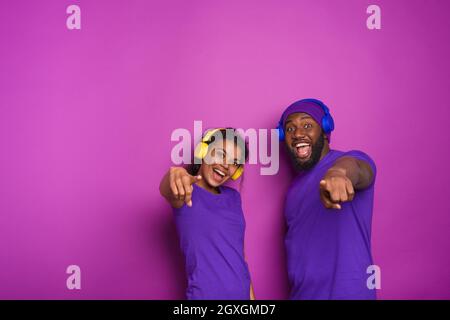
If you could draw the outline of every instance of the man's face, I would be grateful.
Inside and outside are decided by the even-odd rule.
[[[284,130],[285,132],[285,142],[291,157],[298,170],[308,170],[315,166],[320,159],[325,144],[324,137],[321,126],[307,113],[294,113],[289,115],[286,121]]]

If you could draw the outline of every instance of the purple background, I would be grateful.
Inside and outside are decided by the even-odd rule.
[[[372,244],[375,261],[381,268],[381,290],[377,291],[380,299],[450,298],[450,204],[448,197],[449,130],[450,22],[450,1],[111,1],[102,1],[2,1],[0,7],[0,298],[128,298],[171,299],[184,297],[185,278],[171,211],[157,191],[160,178],[170,165],[171,132],[178,127],[193,130],[193,120],[203,120],[204,127],[229,126],[248,128],[273,128],[285,106],[299,98],[316,97],[325,100],[337,122],[332,147],[343,150],[360,149],[373,156],[378,168]],[[242,193],[247,224],[246,250],[257,299],[286,299],[288,290],[283,243],[284,223],[281,208],[290,172],[285,158],[277,176],[260,176],[258,165],[247,166]],[[382,30],[366,29],[366,6],[375,3],[382,9]],[[81,6],[82,30],[66,29],[66,7],[72,3]],[[72,263],[81,266],[82,290],[66,289],[66,267]]]

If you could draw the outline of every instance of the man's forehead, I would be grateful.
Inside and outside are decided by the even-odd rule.
[[[308,113],[300,112],[298,113],[293,113],[289,115],[286,119],[286,124],[289,121],[291,121],[305,119],[309,118],[314,120]]]

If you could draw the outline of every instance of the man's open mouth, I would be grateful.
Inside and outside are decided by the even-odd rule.
[[[310,157],[312,152],[312,149],[311,144],[304,142],[299,143],[295,144],[295,148],[297,157],[301,159],[306,159]]]

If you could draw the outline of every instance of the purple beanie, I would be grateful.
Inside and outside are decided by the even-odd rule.
[[[322,119],[325,113],[321,106],[316,103],[309,101],[300,100],[295,102],[288,107],[283,113],[281,120],[283,130],[284,130],[286,121],[289,115],[296,113],[308,113],[322,128]],[[331,133],[325,133],[329,143],[331,137]]]

